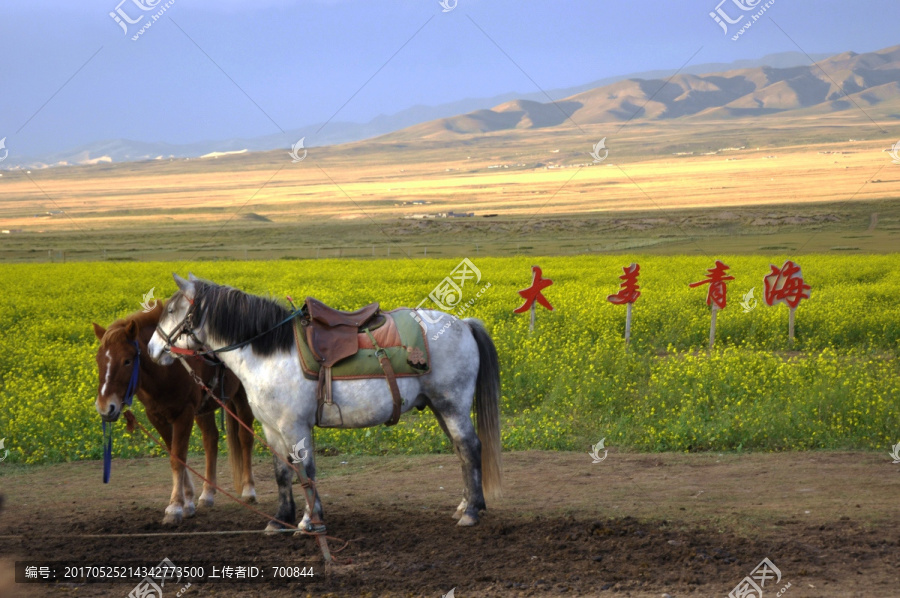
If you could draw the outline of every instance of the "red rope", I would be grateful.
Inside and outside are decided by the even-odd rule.
[[[129,431],[133,430],[134,426],[137,425],[145,435],[161,447],[180,464],[194,474],[203,481],[207,483],[220,492],[247,509],[266,518],[281,524],[292,529],[298,529],[302,534],[316,536],[324,535],[325,538],[333,540],[337,542],[343,542],[343,546],[330,552],[337,553],[347,548],[350,542],[331,536],[325,535],[320,532],[309,532],[305,530],[299,530],[298,526],[275,518],[253,507],[244,501],[234,496],[216,484],[212,482],[198,472],[178,456],[172,454],[168,447],[157,437],[149,431],[146,428],[134,415],[129,409],[124,414]],[[232,413],[228,412],[238,421],[243,424],[243,422]]]
[[[171,453],[168,447],[158,438],[154,435],[150,433],[142,423],[138,421],[131,411],[125,411],[125,417],[129,427],[137,426],[149,438],[155,442],[180,464],[193,473],[203,481],[207,483],[233,500],[253,512],[268,518],[267,514],[251,506],[247,503],[229,493],[219,486],[209,480],[198,472],[179,457]],[[290,528],[297,529],[297,526],[277,519],[273,517],[270,519]]]

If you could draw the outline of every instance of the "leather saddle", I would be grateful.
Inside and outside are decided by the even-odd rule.
[[[301,324],[306,331],[308,342],[315,358],[319,363],[317,425],[321,420],[321,415],[325,406],[335,406],[340,414],[340,407],[334,405],[332,397],[332,367],[340,361],[356,354],[360,347],[360,334],[370,335],[371,331],[380,327],[386,322],[386,316],[381,313],[379,302],[372,303],[358,310],[351,312],[337,310],[311,297],[307,297],[305,305],[301,309]],[[394,371],[386,354],[376,343],[375,349],[390,389],[393,401],[393,413],[386,425],[395,425],[400,417],[402,402]],[[369,336],[374,344],[374,337]]]
[[[332,367],[335,363],[353,355],[358,351],[358,335],[367,328],[374,329],[384,323],[384,317],[381,313],[379,303],[372,303],[356,311],[350,312],[339,311],[313,298],[307,298],[306,305],[308,316],[310,345],[319,363],[324,367]]]

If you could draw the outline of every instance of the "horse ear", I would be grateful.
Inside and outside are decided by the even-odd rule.
[[[189,300],[193,300],[195,296],[195,285],[193,281],[189,281],[184,279],[178,275],[173,273],[173,277],[178,287],[184,294]]]
[[[190,272],[189,273],[188,279],[190,282],[194,282],[199,280],[199,278],[192,274],[194,273]]]
[[[103,337],[106,331],[106,329],[96,323],[92,323],[94,333],[98,340],[102,340]]]
[[[130,320],[125,326],[125,330],[126,336],[129,340],[134,340],[137,338],[138,328],[137,324],[134,320]]]

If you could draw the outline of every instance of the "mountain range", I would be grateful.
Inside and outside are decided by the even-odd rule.
[[[755,61],[696,65],[671,76],[671,72],[653,71],[606,79],[571,88],[526,94],[509,93],[488,98],[471,98],[436,106],[415,106],[392,115],[378,117],[365,124],[342,122],[311,125],[281,133],[246,139],[204,141],[183,145],[144,142],[120,139],[99,141],[52,154],[3,163],[3,168],[40,167],[171,158],[194,158],[226,152],[261,151],[290,147],[303,137],[307,147],[331,145],[382,136],[385,140],[446,139],[496,132],[623,122],[631,120],[718,119],[728,120],[776,115],[816,115],[877,106],[880,116],[900,120],[900,45],[864,54],[848,52],[832,56],[812,55],[817,64],[810,65],[808,56],[798,53],[773,54]]]
[[[511,130],[626,122],[633,119],[658,120],[687,119],[727,120],[786,114],[795,115],[832,113],[859,107],[865,109],[878,105],[880,115],[900,119],[900,46],[864,54],[848,52],[825,59],[816,65],[781,68],[766,66],[697,75],[679,74],[667,79],[630,78],[575,94],[554,102],[540,102],[518,99],[493,107],[419,124],[395,133],[391,138],[415,139],[420,138],[447,139],[462,135],[472,135]]]

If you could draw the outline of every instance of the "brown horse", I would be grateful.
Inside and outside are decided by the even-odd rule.
[[[163,312],[163,302],[159,302],[151,311],[134,313],[113,323],[107,330],[95,323],[92,329],[101,343],[96,358],[99,374],[99,389],[95,406],[104,421],[115,422],[123,410],[125,397],[136,359],[139,364],[136,395],[144,406],[147,417],[162,437],[171,455],[170,460],[173,477],[173,488],[170,502],[165,511],[164,524],[180,524],[184,516],[191,517],[195,513],[193,484],[189,473],[182,464],[186,459],[194,420],[201,430],[206,459],[206,478],[216,484],[216,464],[219,434],[215,422],[216,401],[206,395],[182,366],[168,367],[158,365],[150,358],[147,346]],[[249,502],[256,502],[255,484],[251,468],[253,435],[227,414],[227,438],[235,488]],[[254,420],[244,389],[235,375],[223,366],[212,365],[199,358],[188,359],[191,368],[214,390],[223,389],[230,402],[229,407],[251,428]],[[202,507],[212,507],[216,489],[206,482],[198,501]],[[136,340],[140,355],[135,348]]]

